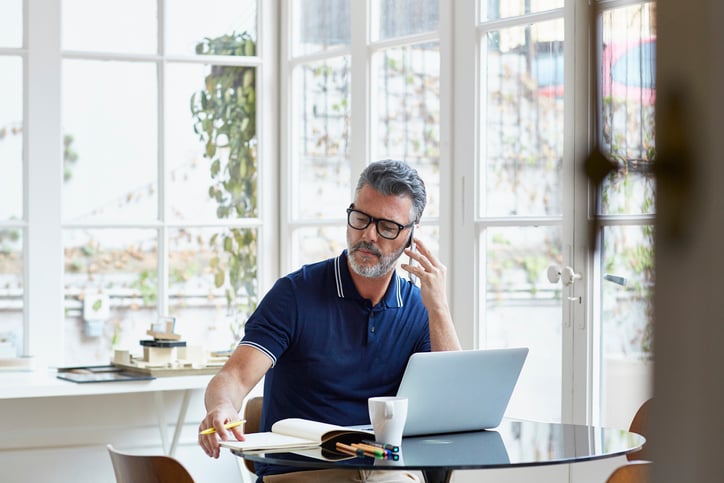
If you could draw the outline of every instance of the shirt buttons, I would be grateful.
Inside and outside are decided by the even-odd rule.
[[[370,327],[370,332],[374,333],[375,331],[375,327],[373,326]]]

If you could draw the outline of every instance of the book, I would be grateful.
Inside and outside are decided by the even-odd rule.
[[[154,376],[124,369],[110,365],[99,365],[95,366],[69,367],[58,368],[56,378],[78,383],[114,382],[121,381],[128,381],[151,380],[156,378]]]
[[[271,426],[271,431],[245,434],[245,441],[221,441],[220,446],[243,452],[269,450],[299,450],[315,448],[321,448],[330,451],[335,451],[337,441],[347,444],[357,443],[366,439],[374,439],[374,432],[299,418],[287,418],[276,422]]]

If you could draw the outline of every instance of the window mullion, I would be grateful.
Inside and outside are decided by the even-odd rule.
[[[479,321],[476,315],[480,310],[481,301],[477,297],[479,281],[475,270],[484,254],[479,254],[476,245],[478,230],[474,223],[476,218],[475,199],[475,183],[476,169],[474,160],[478,158],[478,124],[480,104],[478,86],[479,57],[478,42],[475,28],[476,10],[473,2],[454,2],[451,41],[455,47],[454,64],[450,69],[454,73],[449,84],[453,106],[451,120],[455,128],[452,138],[451,174],[450,203],[452,207],[450,219],[446,220],[441,211],[441,234],[449,233],[452,256],[449,264],[451,299],[451,306],[458,335],[463,346],[467,348],[478,348]],[[441,42],[446,31],[441,28]],[[444,240],[441,236],[441,247]]]
[[[351,86],[350,147],[349,156],[352,176],[351,185],[353,190],[356,176],[370,160],[369,138],[370,101],[370,55],[367,48],[369,40],[369,11],[368,2],[357,2],[350,2],[351,18],[356,20],[351,22]]]
[[[167,225],[168,218],[166,194],[167,178],[165,140],[166,125],[165,118],[166,94],[165,83],[167,62],[158,60],[156,65],[157,79],[157,115],[158,123],[157,140],[157,149],[158,165],[157,169],[158,189],[157,209],[159,219],[162,227],[157,231],[158,249],[158,287],[157,306],[158,316],[163,316],[169,313],[169,229]],[[166,13],[163,0],[158,0],[157,5],[158,14],[157,19],[157,31],[158,53],[161,58],[165,58],[166,52]]]
[[[25,242],[25,300],[24,353],[38,358],[40,363],[53,364],[62,354],[63,340],[63,269],[61,209],[63,175],[61,117],[61,52],[60,48],[61,28],[60,1],[27,0],[26,42],[28,53],[25,63],[26,78],[24,140],[25,162],[25,217],[27,224]]]

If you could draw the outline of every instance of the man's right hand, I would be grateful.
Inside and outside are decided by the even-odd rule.
[[[219,441],[228,441],[232,436],[239,440],[244,440],[243,425],[229,430],[223,428],[225,424],[239,419],[239,413],[244,399],[259,382],[271,366],[271,361],[269,357],[257,349],[246,345],[239,345],[217,374],[212,378],[207,387],[204,401],[208,412],[199,425],[199,433],[208,428],[214,428],[216,432],[209,434],[199,434],[197,441],[207,455],[214,458],[218,458],[220,452]]]
[[[235,439],[240,441],[244,440],[243,425],[237,426],[227,430],[224,425],[239,419],[239,415],[233,406],[229,405],[225,405],[214,409],[208,412],[206,416],[200,423],[199,428],[198,443],[209,457],[218,458],[220,453],[219,441],[227,441],[233,436]],[[204,429],[213,428],[216,431],[209,434],[201,434]]]

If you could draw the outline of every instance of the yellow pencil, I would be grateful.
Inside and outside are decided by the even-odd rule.
[[[245,420],[238,420],[236,421],[230,422],[225,424],[224,427],[226,429],[230,429],[242,425],[247,421]],[[216,432],[216,429],[213,427],[211,427],[200,431],[200,434],[205,435],[212,434]]]

